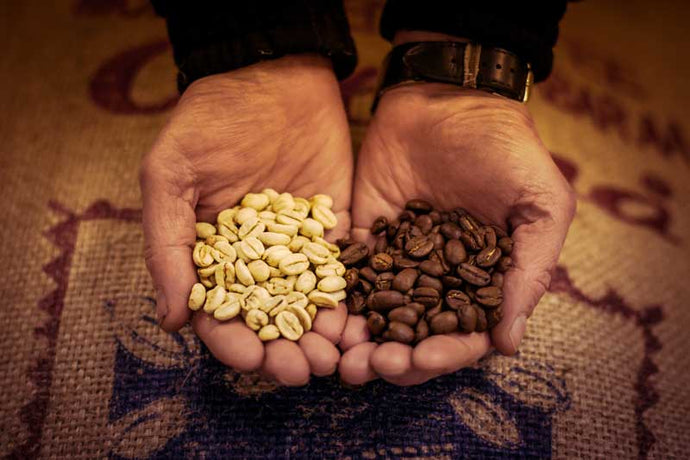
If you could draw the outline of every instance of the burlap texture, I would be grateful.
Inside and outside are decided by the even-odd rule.
[[[684,2],[590,2],[571,4],[563,25],[552,80],[537,88],[530,106],[544,140],[578,193],[579,207],[552,286],[531,319],[521,353],[516,357],[489,356],[477,366],[414,388],[397,388],[379,381],[357,390],[342,388],[336,379],[317,379],[304,389],[284,389],[250,375],[239,375],[218,365],[188,328],[169,336],[155,327],[152,289],[141,255],[142,242],[137,167],[140,156],[150,146],[175,100],[174,71],[163,24],[143,1],[34,1],[0,3],[0,183],[2,188],[0,260],[5,268],[0,286],[3,311],[0,341],[0,455],[18,458],[171,457],[513,457],[684,458],[690,442],[689,310],[690,150],[687,119],[690,72],[685,26],[690,10]],[[346,2],[360,53],[359,69],[342,87],[357,145],[366,126],[377,69],[387,46],[375,33],[382,2]]]

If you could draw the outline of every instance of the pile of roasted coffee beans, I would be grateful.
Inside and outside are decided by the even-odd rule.
[[[377,217],[370,230],[377,237],[373,252],[363,243],[347,240],[338,241],[341,251],[339,259],[348,269],[345,274],[348,308],[351,313],[367,315],[367,324],[376,342],[393,341],[410,344],[419,342],[430,335],[454,332],[483,332],[495,326],[502,319],[503,275],[512,265],[511,253],[513,241],[502,228],[491,225],[484,225],[465,210],[439,211],[423,200],[410,200],[397,219],[390,222],[384,217]]]

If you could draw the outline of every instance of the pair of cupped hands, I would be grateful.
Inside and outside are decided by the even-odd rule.
[[[141,167],[146,261],[157,292],[157,313],[162,329],[175,332],[190,319],[194,330],[218,360],[239,371],[256,370],[284,385],[306,385],[311,375],[326,376],[338,371],[345,384],[360,384],[378,378],[400,385],[414,385],[473,364],[493,348],[505,354],[515,354],[525,331],[526,321],[547,287],[575,209],[573,194],[537,134],[525,106],[493,94],[441,84],[419,83],[391,89],[383,96],[367,131],[355,165],[347,119],[337,81],[328,60],[314,55],[290,56],[198,80],[186,90]],[[433,335],[414,347],[394,342],[379,344],[370,342],[365,317],[349,315],[343,302],[335,309],[320,309],[311,331],[296,342],[280,339],[265,344],[239,319],[221,323],[202,311],[192,313],[187,306],[188,292],[197,279],[191,256],[197,221],[214,222],[219,211],[235,205],[247,192],[256,192],[267,187],[305,197],[320,193],[332,195],[339,226],[327,236],[331,240],[348,235],[370,243],[369,227],[379,214],[395,219],[410,198],[423,198],[442,208],[464,207],[484,222],[512,228],[514,267],[506,274],[504,284],[504,319],[489,333]]]

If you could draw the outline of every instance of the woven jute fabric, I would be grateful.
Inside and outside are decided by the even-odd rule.
[[[147,2],[131,0],[26,1],[0,3],[0,216],[0,262],[3,268],[0,284],[0,455],[14,458],[283,457],[310,458],[524,457],[589,458],[686,458],[690,440],[690,310],[686,302],[690,295],[690,129],[686,26],[690,10],[684,2],[588,2],[571,4],[562,27],[552,79],[537,88],[529,105],[545,143],[578,194],[578,210],[550,289],[532,316],[521,352],[516,357],[488,356],[476,366],[408,389],[377,381],[358,389],[344,388],[336,377],[316,379],[305,388],[284,389],[255,375],[238,374],[216,362],[187,326],[174,335],[156,328],[152,287],[142,259],[141,203],[137,180],[138,161],[154,140],[176,99],[173,65],[163,22],[155,17]],[[346,1],[360,56],[359,68],[341,85],[356,145],[365,131],[379,64],[388,47],[377,35],[377,20],[383,2]]]

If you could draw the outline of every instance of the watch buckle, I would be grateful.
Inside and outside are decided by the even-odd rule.
[[[522,97],[522,103],[526,103],[528,101],[533,83],[533,73],[531,67],[532,66],[528,63],[527,65],[528,69],[527,77],[526,79],[525,86]]]

